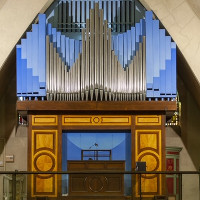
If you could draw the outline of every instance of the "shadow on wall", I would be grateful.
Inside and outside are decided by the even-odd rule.
[[[182,107],[181,112],[181,138],[197,170],[199,169],[200,163],[198,152],[200,151],[200,133],[199,135],[200,125],[199,121],[200,117],[200,86],[195,76],[192,72],[186,61],[180,51],[178,51],[177,62],[178,74],[177,85],[180,99]]]
[[[0,71],[0,138],[4,138],[5,140],[5,144],[6,144],[13,130],[16,126],[17,122],[16,105],[17,98],[16,95],[16,53],[15,48],[11,53],[9,57],[6,61],[1,70]],[[2,153],[1,151],[0,154]]]

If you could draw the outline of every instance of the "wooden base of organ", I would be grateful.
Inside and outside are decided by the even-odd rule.
[[[91,174],[69,174],[69,195],[67,199],[77,199],[75,200],[90,199],[125,199],[124,194],[124,175],[119,173],[117,174],[108,174],[114,171],[119,172],[125,170],[125,161],[68,161],[68,171],[79,172],[79,171],[98,172],[105,172],[105,174],[97,174],[99,173]]]
[[[17,102],[17,110],[27,112],[29,123],[29,171],[47,170],[50,168],[39,168],[44,165],[43,159],[51,161],[53,171],[61,171],[62,169],[62,155],[62,130],[130,130],[131,138],[131,150],[132,154],[131,168],[135,169],[136,162],[141,161],[146,161],[149,170],[161,171],[165,169],[165,122],[166,114],[176,110],[176,102],[127,102],[125,105],[124,102],[52,102],[31,101]],[[120,189],[110,193],[104,190],[104,195],[100,195],[94,192],[87,190],[78,195],[78,191],[69,191],[68,196],[62,195],[61,179],[55,175],[56,179],[50,178],[42,179],[30,177],[28,181],[28,199],[36,199],[36,197],[48,197],[48,199],[70,199],[75,200],[94,199],[128,199],[121,188],[124,183],[122,178]],[[117,170],[124,171],[123,162],[114,168],[119,161],[90,161],[85,161],[68,161],[68,170],[73,171],[82,171],[86,170],[91,171],[108,170],[112,171]],[[165,179],[159,176],[155,176],[147,179],[142,178],[142,187],[143,193],[142,199],[148,199],[156,195],[161,195],[165,193],[164,184]],[[132,184],[132,198],[139,198],[139,191],[138,182]]]

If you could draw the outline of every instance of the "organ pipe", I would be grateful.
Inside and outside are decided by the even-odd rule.
[[[170,41],[170,36],[165,36],[165,32],[157,26],[153,25],[153,21],[151,12],[146,12],[146,19],[142,20],[129,30],[127,32],[116,35],[111,35],[111,28],[109,28],[108,21],[104,19],[104,13],[102,9],[99,9],[99,4],[95,3],[94,9],[90,9],[89,19],[86,19],[86,25],[82,30],[82,41],[71,39],[63,35],[49,24],[47,24],[47,33],[45,37],[46,46],[45,50],[46,68],[46,88],[44,87],[44,83],[38,81],[38,77],[34,73],[40,73],[39,69],[33,70],[33,88],[35,82],[39,88],[33,92],[32,96],[37,96],[37,90],[40,96],[44,94],[43,90],[46,89],[46,98],[51,101],[55,100],[62,101],[86,101],[90,100],[103,101],[133,101],[138,100],[143,101],[150,97],[157,95],[167,95],[171,96],[175,95],[176,87],[170,83],[170,87],[166,85],[169,82],[166,76],[171,73],[176,71],[174,67],[176,63],[176,47],[175,43]],[[24,39],[22,45],[17,45],[17,64],[19,68],[17,73],[20,75],[26,68],[24,61],[26,57],[28,64],[33,59],[32,55],[23,51],[31,47],[25,45],[35,44],[32,40],[30,43],[31,33],[28,34],[27,43]],[[154,51],[155,47],[152,48],[151,43],[152,39],[158,36],[149,34],[147,30],[155,29],[153,33],[158,34],[161,40],[154,40],[160,43],[159,61],[165,65],[157,66],[155,71],[153,65],[155,56]],[[24,85],[23,76],[21,84],[17,85],[18,96],[26,93]],[[173,94],[164,94],[165,90],[168,91],[173,86]],[[42,15],[43,22],[40,26],[45,30],[44,15]],[[39,29],[33,29],[34,35],[40,34],[34,33]],[[176,78],[175,74],[171,74],[171,78]],[[17,79],[19,84],[21,79]],[[166,54],[162,53],[166,50]],[[39,78],[42,75],[38,74]]]

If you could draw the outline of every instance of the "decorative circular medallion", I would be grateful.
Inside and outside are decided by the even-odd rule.
[[[52,171],[54,169],[55,165],[55,161],[54,157],[50,154],[46,153],[42,153],[38,154],[35,158],[34,162],[34,166],[37,171]]]
[[[154,154],[150,152],[146,153],[145,153],[139,157],[138,161],[146,162],[147,171],[154,171],[158,170],[159,166],[159,161],[158,157]],[[144,175],[149,177],[153,177],[156,175]]]
[[[104,188],[104,184],[102,178],[104,177],[94,176],[96,177],[91,177],[89,180],[89,189],[93,192],[99,192]]]
[[[100,120],[99,117],[94,117],[93,120],[94,123],[99,123]]]

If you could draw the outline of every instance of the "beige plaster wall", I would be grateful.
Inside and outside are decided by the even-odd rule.
[[[183,148],[181,152],[180,153],[180,171],[196,171],[196,169],[190,156],[184,144],[183,143],[181,138],[177,134],[171,127],[167,127],[166,130],[166,146],[169,147],[181,147]],[[199,176],[197,175],[183,175],[182,180],[182,194],[183,200],[198,200],[199,198]]]
[[[0,171],[15,171],[13,170],[27,171],[27,149],[28,151],[27,144],[27,127],[23,127],[21,126],[17,127],[17,123],[16,102],[17,98],[16,97],[16,80],[15,76],[11,78],[9,78],[9,83],[5,89],[5,90],[2,96],[0,96],[0,138],[3,138],[5,142],[3,148],[0,148],[0,153],[4,158],[4,166],[0,167]],[[0,199],[3,199],[3,175],[0,175]],[[15,156],[14,157],[14,162],[6,162],[6,156],[10,156],[11,155]]]
[[[27,28],[31,23],[38,13],[42,12],[54,1],[52,0],[1,0],[0,3],[0,71],[5,61],[8,57],[10,53]]]
[[[200,16],[199,12],[200,8],[200,2],[197,0],[139,0],[146,8],[154,11],[154,12],[165,27],[176,43],[192,70],[198,81],[200,82],[200,66],[199,68],[200,59]]]

